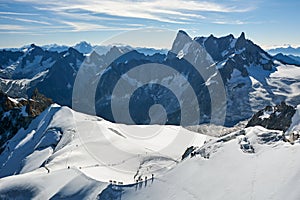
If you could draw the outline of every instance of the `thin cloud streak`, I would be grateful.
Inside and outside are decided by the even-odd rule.
[[[111,2],[113,1],[104,0],[100,1],[96,0],[87,0],[83,2],[78,0],[72,1],[60,1],[56,0],[49,2],[45,2],[37,0],[29,0],[29,2],[35,3],[39,9],[45,9],[54,11],[59,12],[67,12],[74,9],[92,12],[102,14],[108,15],[114,17],[122,17],[144,19],[152,20],[160,22],[180,24],[186,22],[179,20],[170,20],[169,18],[183,17],[192,18],[192,19],[197,18],[205,19],[205,16],[204,16],[198,12],[218,12],[222,13],[243,12],[247,12],[255,8],[251,7],[238,8],[235,6],[227,6],[220,3],[207,2],[188,1],[174,0],[171,2],[168,0],[140,1],[132,1],[128,0]],[[16,0],[18,1],[25,2],[25,0]],[[190,13],[185,13],[188,11]]]
[[[29,19],[15,17],[1,16],[0,17],[0,18],[7,19],[15,21],[25,22],[29,23],[33,23],[47,25],[52,25],[49,23],[44,21],[40,21]]]
[[[29,16],[35,16],[39,14],[32,13],[28,13],[14,12],[1,12],[0,10],[0,15],[14,15]]]
[[[0,26],[0,30],[3,31],[7,31],[7,32],[11,31],[26,30],[26,28],[22,26],[18,25],[7,25],[1,24]]]
[[[105,26],[94,24],[78,22],[76,22],[62,21],[62,23],[67,25],[71,27],[71,29],[67,30],[62,30],[62,32],[74,32],[91,31],[104,30],[108,31],[125,30],[134,30],[139,26],[129,28],[125,27],[113,27]]]
[[[152,26],[153,24],[169,26],[195,24],[204,21],[214,24],[245,24],[238,20],[231,22],[225,19],[216,20],[210,17],[209,13],[217,13],[221,15],[228,13],[232,13],[247,12],[256,8],[252,7],[239,6],[233,6],[226,3],[218,3],[206,1],[190,1],[174,0],[171,2],[168,0],[143,1],[121,0],[112,1],[106,0],[88,0],[84,1],[76,0],[67,0],[63,1],[59,0],[46,1],[34,0],[11,0],[14,2],[27,5],[31,5],[33,9],[33,15],[38,15],[29,19],[30,13],[24,13],[16,12],[0,12],[0,18],[22,22],[26,24],[17,24],[21,26],[6,26],[6,31],[12,31],[25,30],[34,33],[39,33],[44,34],[52,32],[77,32],[88,31],[111,30],[131,30],[135,28]],[[25,26],[28,23],[34,23],[48,26],[46,28],[35,26]],[[62,28],[57,28],[53,25],[62,25]]]

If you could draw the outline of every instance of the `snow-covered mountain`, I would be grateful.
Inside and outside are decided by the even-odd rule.
[[[75,112],[69,108],[53,104],[30,123],[27,129],[20,129],[16,135],[7,143],[4,150],[0,155],[0,198],[5,199],[99,199],[191,199],[281,199],[285,198],[298,200],[300,194],[297,188],[300,179],[298,171],[300,162],[296,155],[300,153],[300,142],[299,138],[300,126],[300,105],[296,108],[288,130],[284,133],[278,130],[269,130],[259,126],[250,127],[236,131],[219,138],[211,137],[199,133],[191,132],[178,126],[166,126],[156,125],[146,126],[115,124],[98,117]]]
[[[21,52],[0,51],[0,55],[4,57],[8,54],[17,55],[14,60],[10,59],[10,58],[3,62],[0,68],[0,89],[11,96],[16,97],[27,97],[32,95],[34,90],[37,88],[44,94],[52,98],[55,102],[59,102],[64,105],[71,105],[72,85],[76,76],[76,74],[80,65],[84,59],[84,55],[72,48],[70,48],[66,51],[59,53],[41,49],[42,48],[32,44],[29,48]]]
[[[0,51],[1,62],[0,77],[0,89],[12,96],[21,97],[30,96],[35,88],[61,105],[71,106],[80,102],[75,109],[89,114],[94,113],[108,120],[131,124],[145,124],[152,123],[147,113],[153,104],[161,104],[166,111],[167,119],[156,123],[181,124],[181,120],[186,118],[188,122],[183,125],[193,125],[205,122],[212,122],[218,124],[234,125],[240,121],[250,118],[253,113],[268,105],[274,105],[284,101],[295,106],[300,103],[299,95],[297,95],[299,84],[299,68],[294,65],[287,65],[277,60],[251,41],[245,38],[244,32],[237,39],[232,35],[219,38],[213,36],[192,38],[183,31],[179,31],[172,47],[167,54],[151,49],[137,49],[133,49],[122,46],[106,48],[98,46],[98,50],[87,55],[79,52],[73,47],[61,52],[53,52],[33,45],[21,51],[12,51],[4,50]],[[117,99],[115,106],[123,109],[126,102],[130,102],[130,120],[126,114],[116,120],[112,110],[111,99]],[[120,80],[126,81],[120,86],[137,89],[133,96],[126,94],[114,98],[112,94]],[[91,45],[85,42],[77,44],[78,49],[83,48],[90,49]],[[165,117],[156,112],[152,114],[160,119]],[[185,105],[188,109],[182,113],[181,105]],[[138,68],[142,66],[153,66],[143,70]],[[190,118],[190,111],[194,112],[196,117]],[[82,74],[85,78],[77,78]],[[136,73],[131,76],[127,73]],[[89,66],[85,70],[83,66]],[[161,71],[162,66],[166,67]],[[188,95],[196,94],[192,97]]]
[[[110,180],[120,185],[130,185],[135,183],[137,179],[144,179],[148,177],[150,182],[153,173],[157,178],[179,163],[186,148],[192,146],[202,146],[207,136],[192,132],[177,126],[131,126],[111,123],[100,118],[76,112],[67,107],[61,107],[57,105],[52,105],[31,122],[26,130],[22,129],[8,142],[0,156],[0,198],[37,198],[49,199],[53,197],[59,198],[65,196],[70,198],[79,195],[85,198],[89,197],[94,199],[109,184]],[[24,197],[23,193],[29,196]],[[20,192],[15,193],[16,189]]]
[[[80,53],[87,54],[91,53],[93,50],[93,46],[91,44],[84,41],[83,41],[79,43],[74,46],[73,48],[80,52]]]
[[[291,55],[285,55],[281,53],[277,54],[274,56],[274,60],[275,59],[279,61],[284,64],[295,65],[300,66],[300,57]]]
[[[40,47],[43,48],[45,50],[46,50],[54,52],[56,51],[56,52],[60,53],[64,51],[67,51],[69,47],[65,45],[51,44],[47,45],[44,45]]]
[[[117,46],[93,46],[86,42],[81,42],[73,47],[54,45],[39,47],[34,44],[17,49],[0,50],[0,199],[98,199],[103,200],[128,199],[203,199],[207,200],[224,199],[236,200],[267,199],[299,199],[300,161],[297,156],[300,152],[300,74],[296,56],[277,55],[273,56],[245,37],[244,32],[237,38],[231,35],[218,38],[214,36],[191,38],[185,31],[179,31],[170,49],[133,48],[125,45]]]
[[[289,45],[288,46],[273,48],[267,50],[270,54],[275,55],[281,53],[287,55],[291,55],[300,56],[300,47],[293,47]]]
[[[138,88],[143,85],[143,73],[155,77],[147,81],[152,83],[132,95],[125,94],[117,97],[119,109],[126,107],[126,102],[131,101],[130,110],[134,123],[142,124],[150,121],[147,110],[154,104],[160,104],[164,106],[168,119],[167,123],[174,124],[180,124],[180,119],[190,116],[191,112],[182,115],[180,104],[176,101],[179,99],[180,103],[188,106],[189,110],[195,107],[200,114],[200,122],[222,121],[222,117],[225,113],[225,124],[231,126],[242,120],[250,118],[253,113],[270,104],[274,105],[284,101],[295,105],[299,103],[299,97],[295,91],[299,83],[299,68],[292,65],[287,66],[279,62],[258,46],[246,38],[243,32],[240,37],[235,38],[231,35],[219,38],[213,36],[192,38],[183,31],[179,31],[171,49],[164,59],[153,61],[153,57],[144,57],[136,53],[130,52],[123,55],[106,68],[98,84],[105,87],[98,87],[96,94],[96,113],[113,122],[114,118],[111,108],[111,97],[119,80],[126,79],[122,86],[124,90],[130,88]],[[153,75],[146,70],[137,70],[135,76],[138,80],[133,80],[133,75],[127,76],[128,71],[146,64],[157,69],[167,66],[181,73],[189,82],[184,84],[179,75],[174,72],[170,73],[161,69],[158,73]],[[153,87],[153,84],[162,85],[167,88],[174,88],[181,84],[181,89],[172,91],[176,98],[164,88]],[[187,91],[187,85],[190,85],[196,94],[196,99],[181,92]],[[117,122],[132,123],[127,116]],[[185,125],[195,125],[194,121],[188,120],[190,124]],[[163,78],[156,77],[164,73]],[[135,57],[134,61],[130,58]],[[127,82],[128,86],[124,86]]]

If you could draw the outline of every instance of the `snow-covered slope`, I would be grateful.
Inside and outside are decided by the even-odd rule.
[[[297,156],[300,152],[299,125],[299,105],[297,108],[290,127],[285,134],[281,131],[269,130],[259,126],[245,128],[219,138],[210,137],[189,131],[177,126],[165,126],[157,125],[145,126],[116,124],[106,121],[101,118],[76,112],[67,107],[52,105],[34,120],[26,130],[22,129],[10,140],[0,158],[0,198],[29,199],[59,199],[63,198],[76,199],[170,199],[203,199],[207,200],[224,199],[236,200],[267,199],[286,199],[297,200],[300,196],[297,186],[300,182],[300,176],[299,172],[300,162]],[[183,154],[187,155],[182,162]]]
[[[283,199],[298,200],[300,196],[300,193],[296,186],[300,184],[300,176],[299,172],[300,162],[298,158],[300,151],[300,140],[294,145],[284,142],[280,139],[281,132],[268,130],[261,127],[250,127],[241,132],[236,132],[223,138],[211,141],[198,150],[198,154],[194,157],[186,160],[160,178],[155,179],[153,183],[138,190],[134,188],[126,189],[121,199],[146,199],[150,200],[159,199],[179,199],[194,200],[198,199],[209,200],[239,200],[268,199],[279,200]]]
[[[11,176],[0,181],[0,199],[18,199],[22,200],[27,199],[76,199],[96,199],[98,194],[107,187],[108,183],[104,183],[96,181],[86,176],[77,169],[73,168],[69,169],[63,169],[55,171],[48,173],[43,169],[39,169],[35,171],[24,174],[19,175]]]
[[[76,194],[80,191],[90,190],[105,186],[111,181],[116,181],[120,184],[134,184],[138,178],[145,179],[146,175],[149,179],[153,173],[157,178],[170,169],[177,165],[186,149],[191,146],[202,146],[207,137],[176,126],[131,126],[111,123],[100,118],[76,112],[67,107],[61,107],[57,105],[52,105],[34,120],[26,130],[22,129],[9,141],[0,157],[0,191],[1,197],[15,197],[15,188],[28,193],[36,198],[48,198],[69,192],[69,197]],[[64,178],[57,184],[58,178],[64,173]],[[78,184],[72,183],[75,179]],[[45,185],[46,189],[42,190]]]

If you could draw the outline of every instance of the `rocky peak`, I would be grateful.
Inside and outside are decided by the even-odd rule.
[[[189,36],[184,30],[180,30],[179,29],[178,34],[185,34],[183,35]]]
[[[26,106],[26,110],[29,115],[30,116],[34,117],[38,115],[42,112],[53,103],[53,101],[45,96],[43,94],[39,93],[38,89],[35,89],[33,93],[33,94],[29,100],[27,105]]]
[[[80,59],[84,57],[82,53],[79,52],[79,51],[72,47],[69,47],[67,51],[68,55],[64,57],[70,56],[68,57],[76,58],[80,58]]]
[[[44,54],[44,50],[40,47],[35,45],[36,44],[31,44],[30,47],[27,52],[28,55],[34,55],[34,56],[38,55],[42,55]]]
[[[278,105],[274,106],[267,106],[263,109],[259,111],[255,114],[253,116],[249,121],[246,127],[256,126],[259,125],[265,127],[263,128],[278,130],[287,131],[290,126],[292,122],[292,118],[296,111],[296,109],[292,106],[288,105],[284,102],[282,102]]]
[[[245,39],[245,34],[243,31],[241,34],[237,39],[235,47],[237,49],[241,49],[246,48],[247,42],[246,37]]]
[[[129,52],[130,52],[130,50],[126,48],[120,48],[116,46],[113,46],[105,55],[105,63],[108,65],[121,56]]]
[[[12,75],[13,78],[18,79],[27,78],[31,78],[35,76],[37,74],[50,68],[53,63],[60,58],[60,54],[57,52],[52,52],[44,49],[31,43],[30,47],[28,47],[26,51],[19,51],[24,53],[23,57],[19,57],[19,61],[13,64],[17,66]]]
[[[87,41],[81,41],[81,42],[75,45],[74,48],[75,49],[80,52],[84,54],[87,54],[92,52],[93,48],[91,44],[86,42]]]
[[[177,34],[172,46],[172,47],[170,51],[170,52],[174,54],[178,54],[180,50],[182,50],[184,47],[185,46],[192,42],[192,38],[185,32],[181,30],[177,33]]]

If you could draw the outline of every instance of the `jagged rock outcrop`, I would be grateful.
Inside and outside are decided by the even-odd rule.
[[[54,102],[52,100],[39,93],[37,89],[34,92],[34,93],[30,99],[26,99],[22,98],[17,99],[9,97],[8,95],[0,91],[0,154],[4,150],[6,142],[10,139],[17,133],[20,128],[26,129],[32,120],[42,112],[49,106]]]
[[[35,89],[33,94],[29,100],[26,106],[26,112],[27,112],[29,116],[34,117],[38,115],[45,110],[48,106],[52,104],[54,102],[49,98],[48,98],[42,94],[37,91],[39,90]]]
[[[211,56],[215,62],[220,64],[218,68],[219,68],[221,74],[224,81],[229,80],[232,76],[233,70],[236,69],[241,72],[241,75],[245,77],[249,75],[247,69],[248,66],[255,65],[261,65],[264,70],[271,70],[274,65],[270,55],[258,46],[251,41],[245,38],[245,34],[243,31],[240,36],[236,38],[231,34],[225,37],[217,38],[212,35],[208,37],[200,37],[193,39],[198,42],[205,47],[206,50]]]
[[[278,130],[287,131],[290,126],[292,122],[292,118],[296,111],[296,109],[292,106],[288,105],[284,102],[280,102],[282,103],[273,107],[272,106],[268,106],[254,114],[252,118],[249,121],[246,127],[256,126],[259,125],[265,127],[263,128]]]

